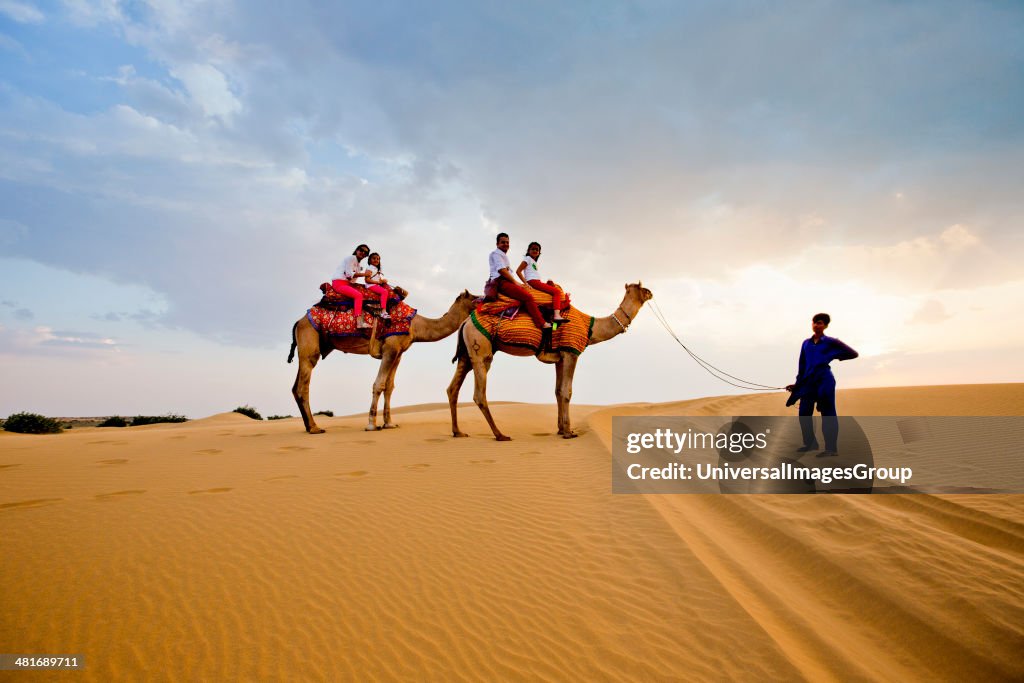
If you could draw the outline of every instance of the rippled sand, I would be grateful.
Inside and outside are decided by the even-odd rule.
[[[447,408],[403,409],[400,429],[366,434],[363,418],[323,418],[326,435],[306,436],[299,420],[257,422],[233,413],[182,424],[120,429],[80,429],[54,436],[0,435],[0,516],[4,553],[0,571],[0,653],[85,655],[82,680],[722,680],[1021,680],[1024,669],[1024,496],[634,496],[610,494],[610,429],[612,414],[786,414],[779,394],[615,407],[573,407],[581,439],[555,438],[555,406],[496,405],[493,412],[513,442],[495,443],[474,406],[462,408],[459,422],[472,439],[450,439]],[[1024,414],[1024,384],[840,391],[840,410],[855,415]]]

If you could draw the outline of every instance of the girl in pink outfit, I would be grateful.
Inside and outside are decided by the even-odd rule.
[[[363,318],[362,311],[363,295],[361,291],[351,286],[357,279],[372,274],[368,271],[364,271],[359,263],[370,253],[369,246],[362,244],[357,246],[353,254],[345,258],[332,277],[332,288],[338,293],[352,298],[354,305],[354,310],[357,328],[366,328],[370,326]]]
[[[381,275],[380,256],[375,252],[370,254],[368,258],[367,273],[365,277],[365,281],[369,290],[380,295],[381,306],[382,310],[380,317],[386,320],[391,319],[387,311],[387,303],[390,289],[387,285],[388,280]]]

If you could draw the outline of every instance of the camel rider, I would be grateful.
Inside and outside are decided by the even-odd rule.
[[[368,256],[370,249],[366,244],[360,244],[351,255],[345,258],[332,276],[332,287],[337,293],[352,298],[353,302],[357,328],[367,328],[371,325],[365,321],[362,314],[363,292],[352,285],[360,278],[373,274],[361,267],[360,262]]]
[[[545,322],[536,303],[530,293],[518,284],[511,270],[507,254],[510,244],[509,235],[503,232],[497,235],[496,248],[489,256],[489,265],[490,269],[488,286],[495,286],[498,292],[518,301],[523,305],[536,326],[542,329],[551,328],[550,323]]]
[[[383,275],[381,271],[380,255],[375,252],[370,254],[367,260],[365,282],[369,291],[379,294],[381,305],[381,310],[380,317],[386,320],[390,320],[390,316],[387,310],[387,304],[390,291],[387,280]]]
[[[563,291],[553,280],[544,281],[539,272],[538,261],[541,254],[541,245],[537,242],[531,242],[528,247],[527,253],[517,269],[516,273],[522,281],[532,288],[552,295],[553,317],[553,323],[560,323],[566,320],[561,314]]]

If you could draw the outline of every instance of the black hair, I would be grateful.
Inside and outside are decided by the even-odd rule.
[[[353,255],[357,255],[357,252],[361,249],[363,249],[370,253],[370,248],[365,244],[359,244],[352,253]]]
[[[371,259],[375,256],[380,257],[379,253],[375,252],[372,252],[367,258],[367,262],[369,263]],[[375,267],[378,269],[378,273],[382,273],[382,267],[379,265]]]
[[[508,234],[504,232],[498,233],[498,234],[496,238],[496,243],[501,240],[502,237],[509,238]]]
[[[533,242],[529,243],[527,250],[524,256],[528,256],[529,254],[530,249],[532,249],[535,245],[538,249],[542,249],[542,248],[539,242]]]
[[[818,322],[820,321],[824,323],[826,327],[830,324],[831,318],[829,314],[825,313],[817,313],[812,317],[812,322]]]

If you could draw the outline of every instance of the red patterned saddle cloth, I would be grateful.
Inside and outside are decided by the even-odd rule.
[[[326,309],[339,310],[351,310],[354,305],[352,298],[335,291],[329,282],[320,284],[320,289],[323,294],[322,298],[316,305]],[[363,284],[351,284],[355,288],[363,294],[363,310],[379,315],[381,310],[379,294],[371,291]],[[394,307],[408,296],[408,292],[400,287],[393,287],[388,298],[389,314]]]
[[[308,310],[307,317],[317,331],[334,337],[361,336],[368,339],[371,335],[371,328],[357,328],[356,317],[350,306],[347,311],[333,307],[329,308],[317,304]],[[367,305],[365,298],[363,304],[363,319],[371,326],[378,320],[377,338],[382,339],[390,336],[409,334],[411,322],[418,311],[402,301],[390,306],[391,321],[376,318]],[[376,307],[379,312],[379,299]]]

